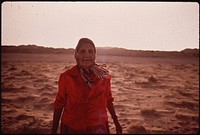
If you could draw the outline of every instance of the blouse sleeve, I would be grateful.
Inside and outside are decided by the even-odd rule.
[[[110,74],[107,78],[107,102],[113,102],[114,101],[114,97],[113,99],[111,91],[111,86],[110,79],[111,81],[111,77]]]
[[[66,93],[65,80],[64,74],[63,72],[60,76],[58,83],[58,90],[54,103],[54,107],[57,108],[63,108],[65,104]]]

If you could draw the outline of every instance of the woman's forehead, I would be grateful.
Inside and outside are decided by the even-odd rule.
[[[81,45],[79,49],[81,50],[84,49],[93,49],[94,50],[93,44],[92,46],[90,43],[85,43]]]

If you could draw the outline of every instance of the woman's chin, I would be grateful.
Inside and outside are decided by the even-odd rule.
[[[82,65],[81,64],[82,68],[86,69],[90,68],[93,64],[89,63],[91,64],[86,64]]]

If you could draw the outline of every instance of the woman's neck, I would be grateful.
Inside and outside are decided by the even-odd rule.
[[[85,71],[91,70],[90,69],[95,63],[93,65],[87,66],[83,66],[79,64],[77,64],[79,68],[81,68]]]

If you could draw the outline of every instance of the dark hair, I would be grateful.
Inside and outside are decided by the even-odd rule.
[[[86,43],[91,44],[93,47],[96,54],[96,48],[93,42],[93,41],[88,38],[81,38],[78,42],[77,46],[76,47],[76,51],[77,53],[80,48],[80,46]]]

